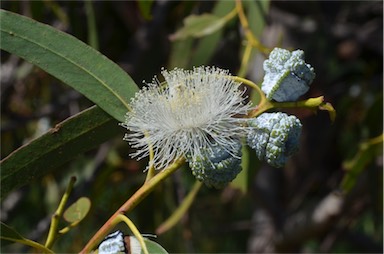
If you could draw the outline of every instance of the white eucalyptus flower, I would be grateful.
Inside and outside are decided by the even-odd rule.
[[[149,155],[149,148],[152,147],[154,154],[153,162],[156,169],[163,169],[170,165],[175,159],[188,154],[192,160],[202,156],[200,149],[212,151],[212,145],[216,144],[226,150],[231,154],[237,155],[238,139],[246,135],[246,129],[241,126],[242,118],[251,108],[250,104],[245,102],[244,91],[239,90],[239,83],[233,81],[229,76],[229,72],[218,68],[210,67],[198,67],[191,70],[175,69],[171,71],[162,70],[166,84],[160,84],[158,80],[155,80],[136,94],[131,103],[132,110],[126,114],[126,121],[121,125],[131,131],[125,135],[124,140],[128,141],[132,147],[138,150],[132,155],[140,159]]]

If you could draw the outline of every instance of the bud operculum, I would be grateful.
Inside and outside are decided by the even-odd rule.
[[[280,112],[275,113],[265,113],[254,119],[250,119],[248,124],[250,128],[247,138],[247,142],[250,147],[256,151],[256,155],[260,160],[264,160],[270,165],[278,168],[284,166],[288,158],[298,150],[300,134],[302,125],[297,117],[293,116],[288,116],[287,114]]]
[[[241,169],[241,144],[240,141],[237,145],[237,150],[236,154],[231,154],[226,150],[224,148],[217,145],[213,145],[211,149],[202,149],[201,154],[203,155],[193,160],[190,156],[186,156],[193,174],[198,180],[205,183],[208,187],[221,188],[225,187],[231,181],[240,173]]]
[[[315,77],[314,69],[309,64],[305,63],[304,56],[304,51],[298,50],[291,52],[285,49],[275,48],[270,54],[269,59],[265,60],[263,66],[265,73],[264,80],[262,84],[262,89],[266,96],[270,100],[275,100],[280,102],[287,101],[294,101],[309,90],[309,87]]]

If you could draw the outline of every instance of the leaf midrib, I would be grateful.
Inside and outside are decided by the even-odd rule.
[[[131,107],[125,102],[119,94],[118,94],[112,89],[101,79],[97,76],[95,75],[87,69],[68,58],[63,55],[58,53],[43,45],[35,41],[28,39],[28,37],[24,37],[17,33],[3,29],[2,25],[0,29],[0,30],[4,32],[9,34],[11,36],[16,36],[21,39],[27,41],[36,45],[48,51],[49,51],[65,60],[82,70],[89,75],[95,79],[99,82],[109,91],[117,98],[118,98],[121,103],[129,110],[127,111],[131,111]]]

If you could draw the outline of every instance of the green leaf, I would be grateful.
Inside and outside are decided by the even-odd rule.
[[[7,225],[5,223],[1,222],[0,228],[1,232],[0,235],[1,242],[1,246],[3,246],[7,244],[8,240],[10,242],[16,242],[33,247],[42,251],[45,253],[54,253],[49,249],[48,249],[44,246],[38,243],[25,238],[16,231]],[[3,241],[7,241],[7,242],[5,242]]]
[[[237,176],[231,183],[231,186],[239,189],[242,193],[246,193],[248,189],[248,179],[250,159],[250,152],[246,144],[242,144],[242,153],[241,162],[242,170]]]
[[[96,23],[95,10],[94,12],[93,2],[91,1],[85,1],[84,3],[84,7],[86,12],[87,20],[87,26],[88,40],[88,44],[92,47],[97,50],[99,49],[98,36],[98,32]]]
[[[192,188],[189,192],[187,196],[183,199],[181,203],[166,220],[161,223],[156,230],[156,234],[160,235],[164,233],[169,230],[177,224],[184,216],[195,200],[197,195],[203,184],[203,183],[195,179],[195,183]]]
[[[22,236],[16,231],[4,223],[2,222],[0,222],[1,224],[0,231],[1,229],[0,237],[3,239],[14,239],[11,241],[20,240],[24,240],[24,237]]]
[[[345,161],[343,164],[343,166],[346,171],[346,173],[343,178],[341,183],[341,187],[345,192],[349,192],[355,185],[358,178],[367,166],[378,156],[383,153],[383,133],[379,136],[378,136],[360,144],[359,150],[353,159]]]
[[[90,198],[82,197],[77,200],[77,201],[67,208],[63,215],[64,219],[68,222],[71,223],[80,221],[85,218],[89,211],[91,206],[91,201],[88,199]]]
[[[202,37],[211,34],[215,32],[224,26],[228,19],[218,17],[214,15],[210,14],[203,14],[201,15],[190,15],[184,19],[184,26],[169,38],[172,40],[177,40],[184,39],[190,37]]]
[[[144,238],[144,241],[148,250],[149,253],[165,254],[169,254],[168,253],[162,246],[155,242],[146,238]],[[143,253],[143,251],[140,252]]]
[[[264,0],[262,1],[243,1],[243,6],[246,12],[247,19],[249,24],[249,28],[254,36],[260,41],[260,37],[262,34],[264,27],[266,23],[266,17],[268,13],[269,5],[269,0]],[[249,58],[251,63],[257,54],[261,54],[260,50],[254,47],[251,51]],[[246,75],[249,70],[249,68],[246,70],[242,68],[239,71],[238,75],[242,76],[246,76]],[[245,52],[245,48],[240,51],[240,58],[242,58]],[[255,95],[255,92],[251,93]]]
[[[255,151],[249,147],[245,142],[242,147],[242,163],[241,161],[242,170],[235,179],[231,182],[231,186],[235,188],[238,188],[241,192],[246,193],[249,189],[250,182],[251,182],[260,166],[260,162],[257,158]]]
[[[0,47],[4,50],[23,58],[31,63],[36,65],[60,80],[69,85],[84,95],[116,119],[120,121],[124,121],[124,115],[129,108],[129,99],[134,95],[138,88],[132,79],[117,65],[100,53],[72,36],[23,16],[10,12],[4,10],[0,10],[1,33]]]
[[[137,3],[141,14],[144,18],[144,19],[148,20],[152,19],[151,10],[152,6],[154,1],[152,0],[138,0]]]
[[[193,40],[192,38],[186,38],[188,39],[175,41],[172,43],[172,47],[168,65],[169,69],[172,69],[176,67],[181,68],[187,68],[189,67],[188,63],[189,63],[190,56],[192,52]]]
[[[222,27],[211,34],[201,38],[196,47],[191,58],[191,66],[199,66],[207,63],[211,59],[213,55],[217,50],[217,46],[221,39],[223,35],[223,31]],[[231,11],[235,6],[235,2],[233,1],[220,0],[216,4],[213,10],[212,9],[212,14],[219,17],[223,17]]]
[[[254,91],[252,91],[251,96],[251,98],[250,99],[253,104],[253,105],[257,105],[259,104],[261,100],[261,96],[258,92]],[[257,85],[260,87],[260,84]]]
[[[118,126],[118,122],[98,107],[94,106],[73,116],[58,124],[42,136],[26,144],[13,152],[7,157],[0,162],[1,170],[0,182],[1,188],[1,199],[6,196],[9,192],[24,185],[33,180],[51,172],[55,169],[76,156],[106,141],[120,133],[123,129]]]
[[[150,254],[152,253],[161,254],[168,254],[168,253],[162,246],[157,243],[153,241],[148,239],[149,238],[144,238],[144,241],[146,245],[147,249]],[[141,254],[144,254],[143,250],[142,250],[140,245],[139,242],[136,237],[132,236],[129,237],[130,242],[129,246],[131,247],[131,250],[128,250],[128,253],[138,253],[139,249]]]
[[[250,28],[254,35],[258,37],[261,35],[265,25],[269,7],[270,2],[269,0],[266,0],[262,1],[245,1],[243,2],[247,15],[246,14],[249,24]]]

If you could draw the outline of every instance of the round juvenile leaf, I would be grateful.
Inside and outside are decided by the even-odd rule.
[[[157,243],[153,241],[148,239],[149,238],[144,238],[144,241],[146,245],[148,252],[149,253],[164,254],[168,254],[168,253],[162,246]],[[129,237],[130,241],[130,250],[127,251],[130,253],[139,253],[143,254],[144,253],[141,247],[139,242],[136,237],[132,236]]]
[[[149,253],[168,254],[168,252],[159,244],[146,238],[145,237],[144,241],[147,247]]]
[[[80,221],[86,216],[90,209],[91,205],[91,201],[87,198],[85,197],[81,197],[74,203],[69,207],[65,211],[63,216],[66,221],[70,223]]]

